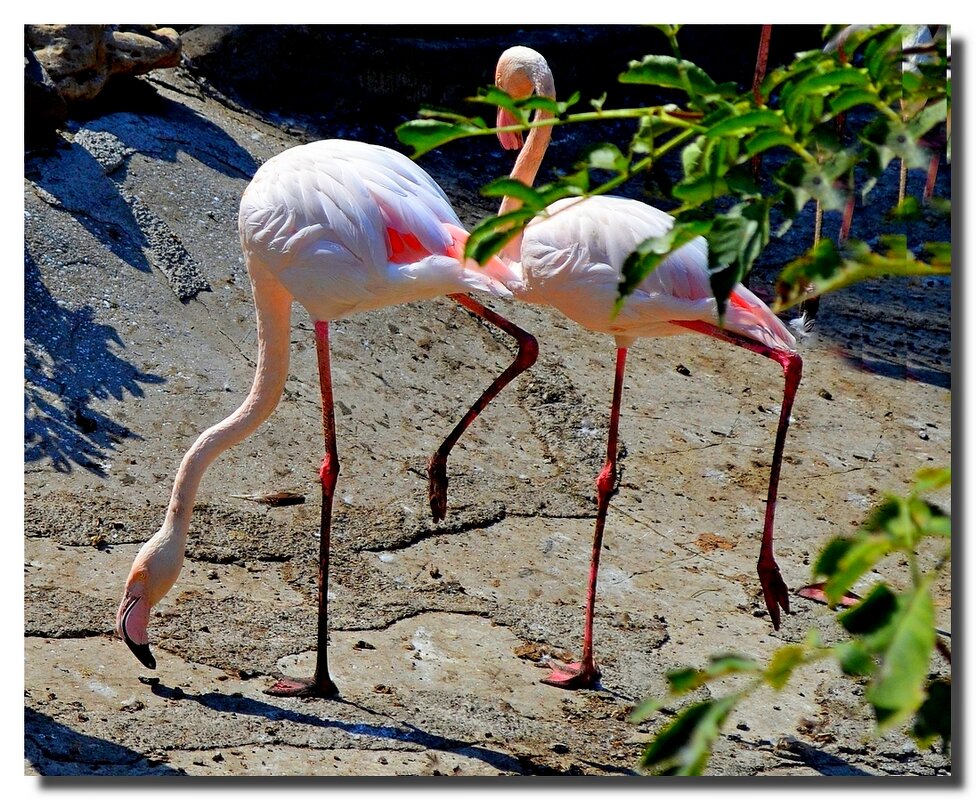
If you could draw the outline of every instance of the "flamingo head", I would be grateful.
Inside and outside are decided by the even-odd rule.
[[[533,49],[522,46],[514,46],[503,52],[496,66],[495,85],[515,99],[523,99],[535,95],[554,98],[555,92],[552,74],[544,57]],[[522,131],[498,132],[499,141],[504,149],[513,150],[521,149],[524,142]],[[499,128],[515,125],[521,122],[508,110],[499,106],[496,121]]]
[[[116,632],[142,664],[149,669],[155,669],[156,663],[149,646],[148,627],[152,608],[166,594],[176,581],[182,562],[182,550],[173,547],[172,538],[167,536],[165,528],[144,545],[135,558],[126,581],[123,597],[118,608],[116,618]]]

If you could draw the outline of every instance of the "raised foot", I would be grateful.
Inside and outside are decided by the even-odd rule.
[[[829,604],[823,582],[819,582],[802,587],[797,591],[797,595],[806,599],[815,601],[819,603]],[[844,594],[839,601],[840,606],[847,608],[857,605],[860,601],[861,597],[854,593],[850,592]]]
[[[580,663],[565,664],[553,662],[553,670],[547,677],[540,680],[545,684],[568,690],[589,689],[595,689],[598,685],[601,673],[594,663],[587,665]]]
[[[765,604],[770,616],[774,629],[779,629],[780,621],[780,607],[789,615],[789,592],[778,567],[774,561],[771,566],[758,565],[758,571]]]
[[[323,681],[317,681],[313,679],[294,679],[282,678],[270,687],[264,690],[265,694],[279,697],[326,698],[337,696],[339,692],[337,687],[328,677]]]
[[[447,509],[447,487],[448,483],[446,462],[440,461],[434,455],[428,466],[429,488],[429,499],[433,520],[436,524],[445,518]]]

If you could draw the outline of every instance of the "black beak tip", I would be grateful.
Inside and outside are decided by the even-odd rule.
[[[142,665],[151,670],[156,670],[156,661],[151,652],[148,644],[136,644],[127,640],[127,645]]]

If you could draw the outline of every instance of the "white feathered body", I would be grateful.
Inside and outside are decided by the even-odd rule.
[[[614,315],[624,261],[644,239],[665,234],[674,225],[674,218],[665,212],[635,200],[611,196],[596,196],[583,199],[568,199],[555,202],[525,228],[521,248],[521,262],[510,265],[520,274],[516,294],[524,300],[553,306],[588,329],[614,335],[621,346],[629,346],[635,338],[687,334],[690,330],[672,323],[676,320],[697,320],[719,325],[718,310],[709,282],[707,244],[699,237],[672,253],[642,281],[624,303],[619,313]],[[777,349],[795,350],[796,340],[786,327],[749,289],[737,284],[727,306],[724,327]]]
[[[334,320],[367,310],[479,289],[501,297],[510,294],[489,270],[463,266],[458,257],[465,234],[459,220],[442,190],[422,168],[400,153],[380,146],[345,140],[324,140],[288,149],[261,166],[242,196],[238,227],[251,278],[270,276],[284,286],[317,320]]]

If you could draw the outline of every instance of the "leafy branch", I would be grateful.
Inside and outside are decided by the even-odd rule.
[[[631,722],[647,721],[667,704],[719,679],[737,676],[746,681],[736,691],[683,707],[671,722],[660,729],[640,759],[640,766],[651,773],[673,775],[701,775],[729,715],[739,702],[764,685],[781,691],[799,667],[834,660],[846,675],[867,679],[865,698],[873,710],[879,733],[911,721],[911,733],[921,748],[940,740],[947,751],[951,737],[950,679],[928,673],[935,652],[949,662],[949,647],[937,634],[931,585],[949,563],[951,523],[949,516],[923,496],[950,483],[949,468],[923,470],[917,474],[915,485],[907,497],[890,496],[878,506],[854,535],[837,537],[825,546],[813,568],[814,577],[825,579],[809,588],[810,596],[819,595],[831,606],[853,604],[836,618],[848,636],[836,644],[825,646],[816,630],[809,631],[803,643],[787,644],[774,651],[765,667],[750,657],[731,653],[713,657],[703,669],[684,667],[667,673],[669,697],[648,699],[632,711]],[[876,583],[862,600],[851,594],[851,587],[886,557],[894,554],[904,557],[910,566],[911,586],[901,591],[883,582]],[[919,545],[930,538],[946,546],[933,566],[923,569],[918,557]]]
[[[429,109],[396,130],[401,141],[413,148],[415,157],[458,139],[550,126],[634,119],[635,127],[626,146],[605,143],[591,148],[569,169],[538,189],[498,181],[487,185],[485,195],[517,194],[523,204],[517,213],[485,219],[472,233],[466,255],[484,263],[551,203],[560,198],[605,194],[650,171],[670,156],[679,157],[681,174],[665,199],[674,204],[675,232],[643,242],[626,262],[620,292],[624,299],[673,249],[695,235],[707,239],[712,287],[722,309],[733,286],[747,275],[772,239],[783,234],[811,200],[827,210],[842,208],[861,174],[860,197],[866,198],[889,163],[899,157],[910,167],[921,167],[927,158],[922,138],[948,119],[951,90],[945,40],[936,41],[922,57],[902,52],[900,26],[883,25],[854,31],[839,51],[816,50],[798,54],[792,63],[770,71],[755,92],[713,80],[703,69],[681,57],[678,41],[680,26],[658,26],[670,43],[672,55],[650,55],[632,62],[619,76],[619,82],[677,95],[683,100],[633,108],[605,109],[602,99],[590,101],[593,111],[573,111],[578,94],[565,103],[535,96],[518,101],[493,86],[471,100],[508,110],[519,123],[501,128],[489,127],[482,118]],[[841,248],[813,248],[786,267],[780,276],[776,311],[781,311],[807,296],[837,289],[864,275],[945,274],[951,269],[949,247],[928,246],[929,262],[910,254],[905,247],[883,242],[883,252],[876,253],[864,242],[850,241]],[[767,181],[757,180],[751,166],[758,157],[779,163]],[[539,109],[553,116],[541,120],[531,117]],[[844,119],[847,133],[841,137],[837,122]]]

